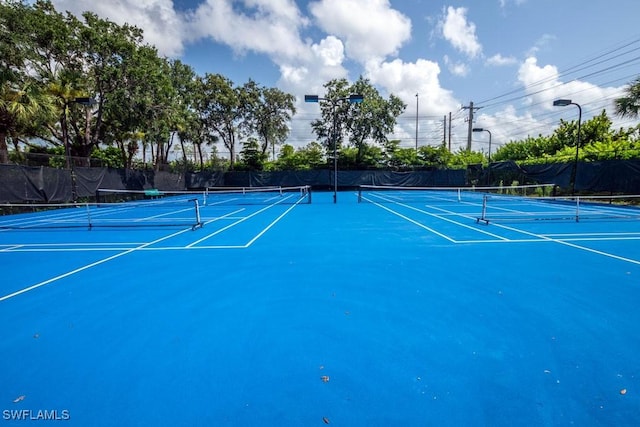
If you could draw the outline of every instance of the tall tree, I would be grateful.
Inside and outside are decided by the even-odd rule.
[[[243,103],[243,94],[247,94],[240,88],[234,87],[231,80],[219,74],[207,74],[201,80],[202,95],[198,97],[197,106],[208,132],[222,141],[229,154],[230,166],[232,170],[235,163],[237,150],[236,143],[242,136],[246,128],[246,107]]]
[[[629,84],[625,91],[626,95],[617,99],[614,101],[615,107],[615,112],[622,117],[638,118],[640,112],[640,77],[639,77]]]
[[[54,127],[45,125],[47,120],[52,124],[56,122],[53,99],[59,99],[58,106],[60,125],[67,125],[61,112],[66,111],[66,103],[54,94],[45,92],[55,79],[66,82],[78,76],[78,66],[70,67],[64,74],[61,58],[70,56],[70,43],[77,19],[59,14],[48,1],[38,1],[32,6],[27,6],[21,2],[8,1],[0,4],[0,97],[0,162],[8,161],[7,136],[11,136],[13,140],[40,135],[49,141],[48,130]]]
[[[343,132],[347,134],[350,144],[356,148],[355,163],[363,163],[367,154],[367,140],[383,145],[387,140],[386,135],[392,132],[397,121],[397,117],[403,112],[406,106],[398,97],[392,94],[385,100],[367,79],[361,77],[351,86],[346,79],[339,79],[330,81],[324,85],[326,92],[324,98],[330,101],[321,103],[321,110],[322,118],[312,122],[312,127],[318,138],[325,141],[328,150],[333,150],[333,139],[340,145]],[[363,95],[363,102],[359,104],[350,104],[345,100],[352,94]]]
[[[81,145],[83,154],[88,156],[98,144],[116,145],[120,149],[126,168],[131,166],[133,156],[137,151],[141,138],[151,139],[150,130],[147,126],[153,116],[154,103],[161,104],[154,99],[154,93],[167,77],[164,59],[158,57],[156,49],[143,44],[142,30],[126,24],[121,26],[90,13],[83,14],[85,21],[81,36],[85,62],[88,70],[88,78],[96,104],[93,109],[92,129],[83,133],[79,132],[77,140]]]
[[[245,85],[245,90],[252,94],[253,98],[252,107],[247,116],[251,131],[258,135],[261,144],[260,149],[263,156],[267,154],[268,148],[272,149],[273,157],[275,160],[275,146],[285,141],[290,132],[289,125],[291,118],[296,113],[295,104],[295,97],[276,88],[269,88],[250,85]]]
[[[32,137],[41,132],[46,123],[54,117],[56,109],[52,99],[47,93],[43,93],[33,81],[28,81],[20,87],[7,81],[0,86],[0,164],[8,163],[9,157],[7,139],[12,139],[16,148],[18,147],[17,140],[23,137]]]
[[[397,122],[398,116],[404,112],[406,106],[401,99],[392,94],[385,100],[378,91],[369,81],[361,76],[350,88],[352,93],[363,95],[364,101],[355,108],[350,109],[347,118],[347,127],[350,131],[349,140],[357,148],[356,163],[363,163],[368,150],[366,141],[370,140],[382,146],[386,143],[388,134],[392,133]]]

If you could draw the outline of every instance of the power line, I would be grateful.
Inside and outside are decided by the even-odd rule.
[[[563,70],[556,75],[539,80],[530,84],[481,101],[477,104],[483,104],[509,96],[541,85],[547,83],[556,79],[594,66],[623,56],[635,51],[640,50],[640,47],[635,48],[612,57],[605,60],[599,61],[600,59],[634,44],[640,42],[640,38],[636,38],[630,42],[626,43],[621,46],[598,55],[595,57],[587,60]],[[595,62],[594,64],[588,66],[586,65]],[[500,104],[500,103],[491,104],[491,105]]]

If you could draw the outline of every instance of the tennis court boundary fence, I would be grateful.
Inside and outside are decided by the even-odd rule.
[[[75,201],[94,197],[97,188],[108,188],[126,190],[158,189],[162,191],[195,190],[211,187],[240,187],[297,186],[308,185],[318,190],[334,188],[334,176],[331,170],[284,171],[264,172],[219,172],[207,171],[178,174],[161,171],[76,167],[72,170],[57,169],[43,166],[35,167],[2,164],[0,168],[0,203],[49,203]],[[465,169],[445,170],[420,170],[408,172],[399,172],[386,170],[338,171],[338,186],[339,190],[356,188],[361,185],[379,185],[441,187],[508,184],[554,183],[564,190],[570,188],[573,163],[560,163],[524,166],[508,161],[491,163],[490,167],[472,164]],[[579,162],[575,188],[577,192],[621,194],[640,194],[640,160],[609,160],[611,161]]]

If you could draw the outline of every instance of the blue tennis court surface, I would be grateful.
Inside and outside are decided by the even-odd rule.
[[[547,220],[478,222],[483,206],[482,199],[417,201],[394,195],[369,195],[358,204],[358,192],[341,192],[335,205],[330,193],[313,193],[313,203],[205,204],[200,211],[203,227],[192,230],[193,210],[177,213],[175,225],[120,228],[0,228],[0,355],[0,425],[25,425],[25,421],[80,426],[215,426],[390,426],[637,425],[640,415],[640,222],[636,219]],[[45,215],[55,214],[65,222],[66,211],[60,210],[0,218],[0,224],[36,224]],[[487,213],[537,212],[538,207],[488,205]],[[152,212],[130,220],[172,217],[171,211]]]

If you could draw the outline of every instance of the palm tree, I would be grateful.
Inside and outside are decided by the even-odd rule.
[[[30,134],[34,128],[34,123],[40,122],[40,119],[51,116],[55,109],[50,96],[42,92],[34,83],[30,82],[25,83],[22,87],[7,81],[0,88],[0,164],[4,164],[9,162],[7,139],[8,137],[17,138],[21,136],[34,136]]]
[[[622,117],[637,118],[640,113],[640,77],[638,77],[625,89],[626,96],[619,98],[614,101],[616,114]]]
[[[59,140],[65,148],[65,155],[67,163],[67,168],[70,168],[71,156],[72,156],[69,129],[70,120],[69,119],[69,106],[74,102],[76,98],[84,95],[84,91],[75,88],[73,84],[67,81],[63,78],[59,78],[54,81],[50,82],[47,89],[48,94],[53,98],[59,115],[58,119],[61,133],[57,133],[54,127],[50,127],[51,133]]]

